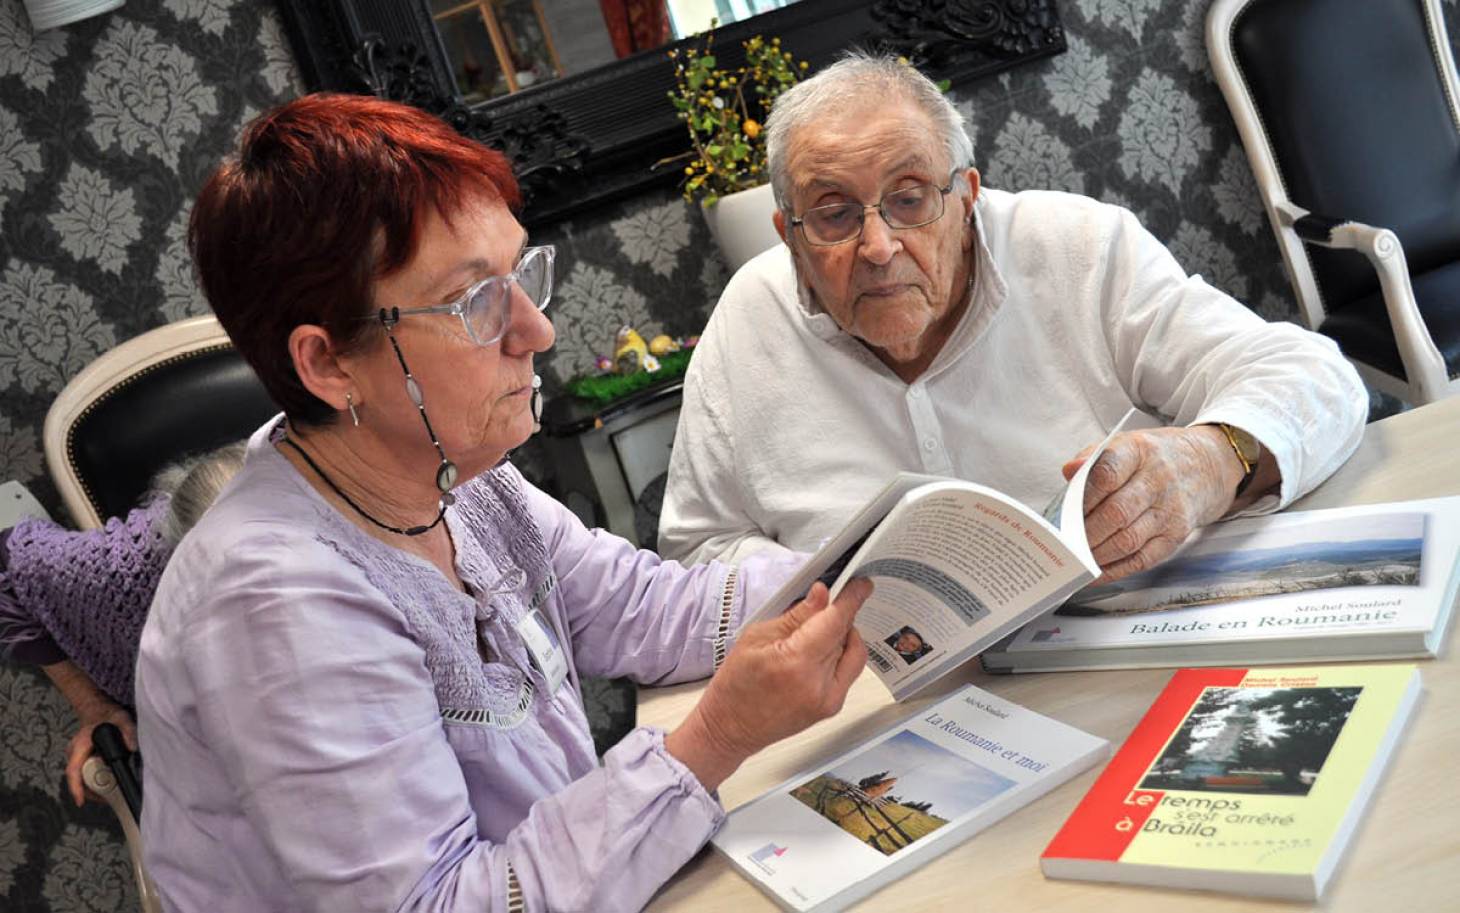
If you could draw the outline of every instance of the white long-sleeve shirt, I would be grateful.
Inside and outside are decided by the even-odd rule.
[[[1282,480],[1278,495],[1261,498],[1247,513],[1279,509],[1317,485],[1348,458],[1361,437],[1368,397],[1357,375],[1330,340],[1286,323],[1268,324],[1233,299],[1182,269],[1164,246],[1123,209],[1071,194],[1035,191],[1014,194],[983,188],[976,205],[975,285],[967,312],[929,368],[913,384],[904,383],[863,344],[799,296],[789,251],[781,245],[753,259],[731,279],[703,334],[687,376],[660,524],[659,551],[669,558],[735,560],[774,543],[806,551],[834,533],[899,470],[964,478],[1002,490],[1038,510],[1064,485],[1060,465],[1106,434],[1133,404],[1179,425],[1224,421],[1252,433],[1276,458]]]

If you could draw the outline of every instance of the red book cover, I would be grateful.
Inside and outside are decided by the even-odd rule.
[[[1420,691],[1419,673],[1412,664],[1296,668],[1198,669],[1177,671],[1043,854],[1040,865],[1047,876],[1316,899],[1331,875],[1403,729]]]
[[[1239,686],[1247,669],[1198,669],[1177,672],[1045,851],[1044,855],[1118,861],[1162,797],[1161,792],[1141,791],[1137,787],[1145,772],[1150,769],[1203,691],[1210,686]]]

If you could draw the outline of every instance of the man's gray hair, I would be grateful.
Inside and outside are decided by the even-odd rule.
[[[934,82],[896,56],[854,50],[847,53],[830,66],[788,90],[776,99],[766,124],[768,170],[777,207],[789,213],[791,209],[788,167],[789,141],[798,130],[809,127],[826,112],[841,109],[856,100],[867,98],[884,100],[901,98],[912,102],[929,117],[942,137],[952,168],[965,168],[973,165],[973,146],[964,126],[964,118]]]

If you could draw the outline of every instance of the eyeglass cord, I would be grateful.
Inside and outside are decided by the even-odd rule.
[[[366,511],[348,495],[322,470],[302,447],[286,434],[281,441],[293,448],[309,466],[328,486],[336,494],[358,514],[376,526],[389,532],[410,537],[419,536],[433,529],[443,521],[447,504],[445,497],[441,500],[437,517],[431,524],[405,528],[392,526],[379,520]]]
[[[407,364],[392,329],[400,320],[399,308],[393,308],[388,311],[382,308],[376,316],[385,330],[405,377],[407,392],[419,412],[432,443],[441,459],[434,481],[441,494],[437,517],[428,525],[401,528],[384,523],[367,512],[352,499],[321,469],[301,446],[286,434],[282,441],[294,449],[316,474],[342,499],[361,516],[376,526],[389,532],[410,537],[419,536],[433,529],[443,521],[447,507],[456,502],[452,491],[458,476],[458,468],[446,456],[443,448],[427,416],[421,391]]]

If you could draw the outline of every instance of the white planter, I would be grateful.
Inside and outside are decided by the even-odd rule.
[[[720,197],[714,205],[700,206],[706,222],[715,241],[733,272],[757,255],[781,242],[772,218],[775,207],[773,194],[769,183],[754,188]]]

